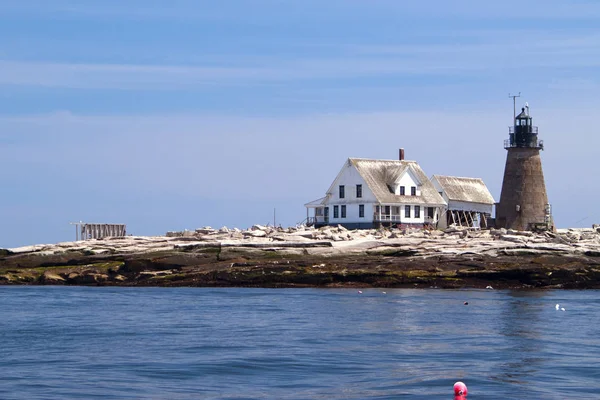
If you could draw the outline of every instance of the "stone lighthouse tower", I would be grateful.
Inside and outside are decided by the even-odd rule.
[[[507,151],[507,156],[500,200],[496,207],[496,227],[520,230],[550,230],[554,228],[547,196],[540,154],[540,150],[543,150],[543,141],[538,140],[538,127],[532,125],[532,118],[529,114],[528,105],[514,120],[514,126],[509,129],[509,139],[505,141],[504,147]]]

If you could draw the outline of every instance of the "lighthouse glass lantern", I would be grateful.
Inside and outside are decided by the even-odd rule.
[[[515,117],[514,126],[509,128],[509,140],[505,142],[505,148],[535,148],[543,150],[543,141],[538,140],[538,127],[533,125],[532,118],[529,114],[528,106],[527,108],[522,108],[521,113]]]

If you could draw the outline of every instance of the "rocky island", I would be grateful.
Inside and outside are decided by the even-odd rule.
[[[258,287],[373,287],[522,289],[527,288],[560,288],[569,289],[600,288],[600,228],[563,230],[538,233],[500,229],[477,230],[452,227],[444,231],[407,229],[349,230],[341,226],[316,229],[307,227],[275,228],[256,225],[246,230],[205,227],[194,231],[170,232],[161,237],[144,237],[128,236],[6,249],[0,249],[0,285],[65,285]]]

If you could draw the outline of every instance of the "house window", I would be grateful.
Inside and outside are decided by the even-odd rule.
[[[415,218],[420,218],[420,206],[415,206]]]
[[[341,208],[341,218],[346,218],[346,205],[342,205]]]
[[[400,195],[405,195],[405,186],[400,186]]]
[[[411,214],[411,207],[410,205],[406,205],[405,208],[405,218],[410,218]]]
[[[412,186],[411,189],[411,196],[416,196],[416,189],[418,189],[414,186]]]
[[[356,187],[356,197],[358,198],[362,198],[362,186],[361,184],[357,184]]]
[[[362,205],[359,205],[359,218],[364,218],[364,205],[360,204]]]
[[[434,216],[434,207],[428,207],[428,216],[429,218],[433,218]]]
[[[341,199],[345,198],[345,187],[344,185],[340,185],[339,188],[339,198]]]
[[[339,207],[340,206],[336,205],[333,207],[334,217],[333,215],[334,219],[336,218],[339,218]]]

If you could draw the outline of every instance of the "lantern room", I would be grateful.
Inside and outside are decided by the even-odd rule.
[[[522,109],[521,113],[516,116],[514,122],[514,126],[509,128],[509,140],[505,141],[505,149],[514,148],[532,148],[543,149],[543,141],[538,140],[538,127],[532,125],[532,118],[529,114],[529,107],[523,108]]]

